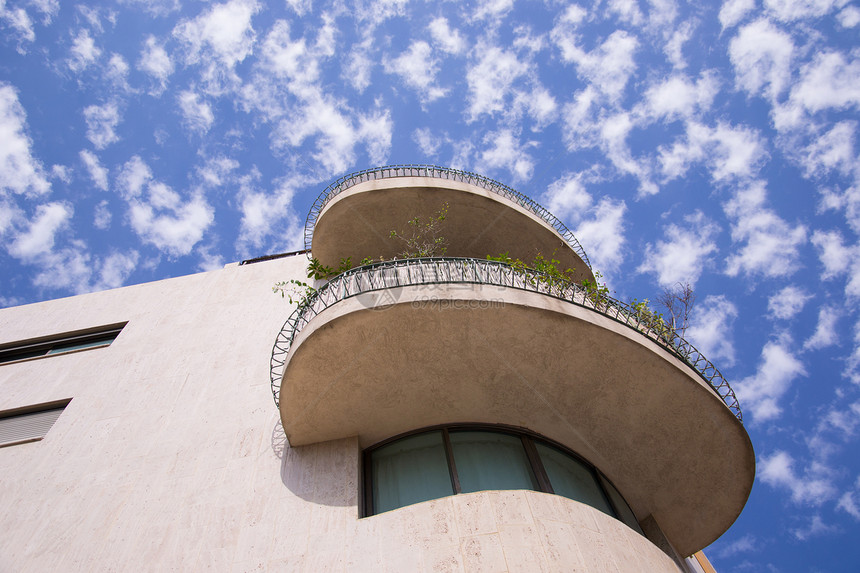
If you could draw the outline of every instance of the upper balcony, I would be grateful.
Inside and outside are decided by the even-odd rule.
[[[598,468],[617,486],[639,519],[652,515],[674,546],[686,556],[712,542],[734,522],[745,504],[754,480],[755,458],[734,393],[715,366],[673,331],[656,326],[624,303],[595,295],[572,283],[552,284],[536,272],[515,270],[510,265],[479,259],[436,258],[390,261],[353,269],[331,280],[291,315],[278,337],[272,355],[272,388],[290,444],[294,446],[357,435],[363,448],[398,434],[428,426],[471,422],[522,427],[569,447]]]
[[[354,265],[365,259],[393,259],[403,250],[401,244],[391,238],[391,230],[402,232],[406,222],[418,216],[428,216],[438,211],[444,203],[450,204],[443,234],[449,242],[446,256],[482,258],[507,252],[511,258],[531,261],[539,254],[559,260],[561,269],[573,269],[577,282],[594,279],[586,254],[569,229],[544,208],[526,196],[500,183],[476,174],[441,167],[416,165],[383,167],[357,172],[341,178],[324,190],[311,209],[305,226],[305,245],[322,264],[337,268],[341,259],[350,258]]]

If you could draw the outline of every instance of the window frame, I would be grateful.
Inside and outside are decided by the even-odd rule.
[[[43,440],[69,404],[72,400],[72,398],[58,400],[9,409],[0,411],[0,425],[5,420],[24,417],[56,410],[60,411],[47,428],[39,435],[33,435],[25,438],[3,441],[0,436],[0,448],[12,446],[39,441]]]
[[[397,435],[379,442],[365,449],[361,457],[362,463],[359,508],[359,517],[363,518],[378,515],[373,509],[373,496],[372,455],[375,450],[405,438],[429,432],[441,430],[452,488],[452,495],[461,495],[461,489],[450,439],[449,431],[482,431],[512,435],[520,438],[531,470],[538,485],[537,491],[556,495],[535,445],[535,440],[558,450],[582,465],[591,475],[607,506],[612,513],[608,514],[642,534],[637,520],[635,529],[621,517],[622,513],[616,505],[604,486],[604,482],[610,484],[619,495],[635,519],[634,514],[616,486],[592,464],[572,450],[559,443],[524,428],[500,424],[460,423],[429,426]]]
[[[122,322],[42,337],[23,340],[0,345],[0,366],[65,354],[85,351],[110,346],[117,338],[128,322]],[[78,346],[90,342],[97,343],[91,346],[83,347]],[[104,344],[97,344],[103,340]]]

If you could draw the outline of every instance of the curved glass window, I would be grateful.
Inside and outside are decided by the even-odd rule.
[[[563,448],[525,432],[508,429],[454,426],[424,431],[393,439],[365,451],[365,515],[372,515],[419,502],[455,494],[489,490],[525,489],[561,495],[589,505],[622,521],[641,534],[637,520],[615,487],[590,465]]]

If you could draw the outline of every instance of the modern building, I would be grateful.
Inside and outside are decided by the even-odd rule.
[[[587,255],[567,228],[538,204],[500,183],[469,173],[430,166],[376,168],[341,178],[323,192],[307,218],[307,252],[256,259],[204,273],[1,310],[0,315],[0,443],[0,571],[227,570],[231,571],[709,571],[701,550],[730,528],[746,503],[755,475],[754,453],[735,398],[719,371],[688,343],[607,296],[486,258],[503,253],[527,261],[550,255],[582,279],[594,280]],[[445,206],[446,257],[392,260],[403,248],[391,231],[407,234],[407,221],[436,213]],[[271,293],[275,281],[305,280],[309,256],[335,268],[343,258],[377,260],[317,284],[298,308]]]

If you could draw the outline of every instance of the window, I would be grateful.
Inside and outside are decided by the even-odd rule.
[[[372,515],[420,502],[456,494],[488,490],[524,489],[561,495],[589,505],[620,520],[641,534],[641,530],[634,515],[615,487],[589,464],[559,445],[520,430],[504,427],[451,426],[424,430],[388,440],[364,452],[364,515]]]
[[[70,401],[71,399],[57,401],[0,412],[0,447],[3,447],[41,440],[51,428]]]
[[[48,337],[28,340],[0,346],[0,364],[64,353],[107,346],[118,336],[126,323],[110,325]]]

